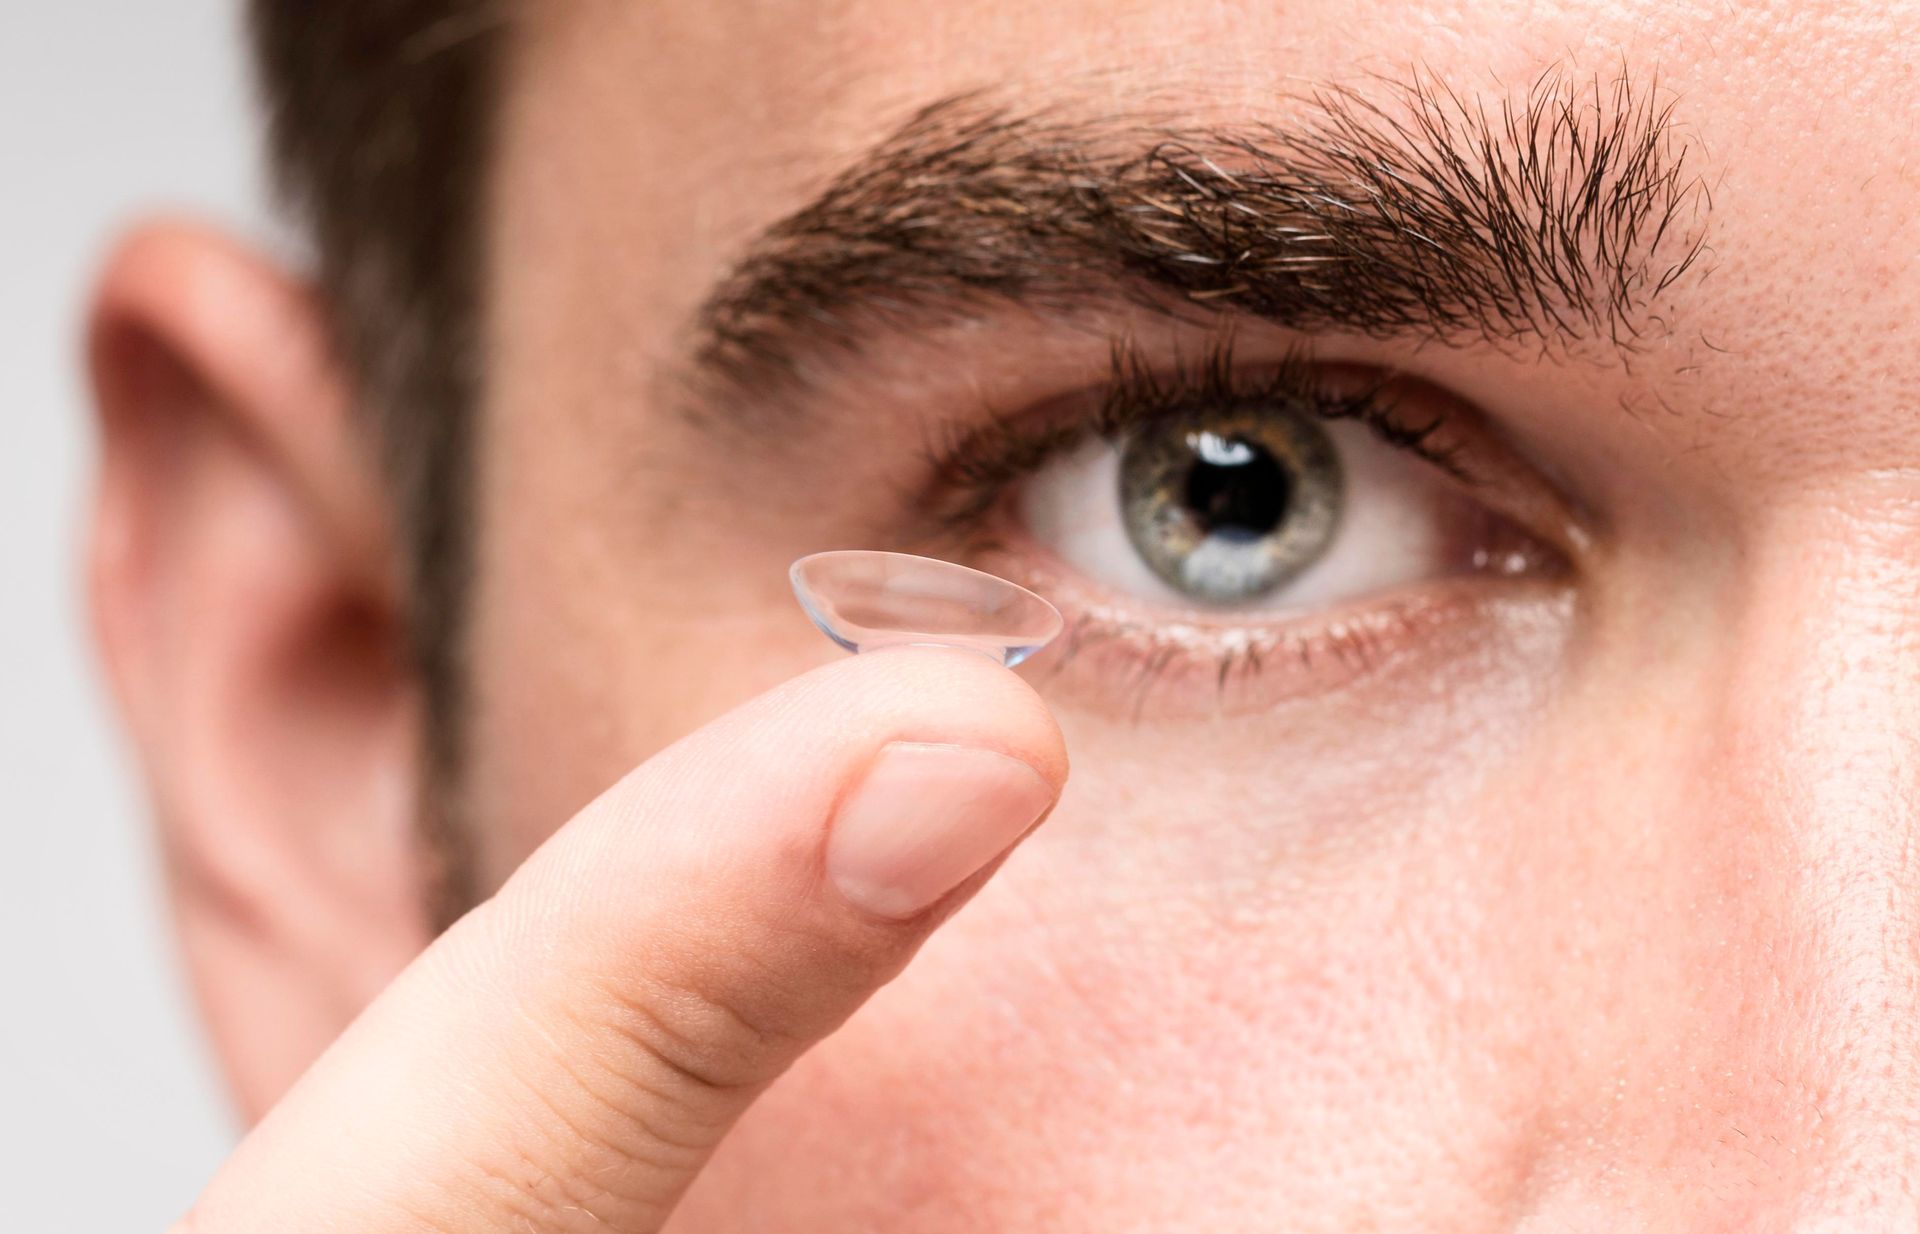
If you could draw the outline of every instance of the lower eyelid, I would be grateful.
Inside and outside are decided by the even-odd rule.
[[[1358,691],[1391,679],[1443,671],[1441,665],[1485,644],[1485,632],[1497,625],[1495,609],[1527,603],[1537,606],[1559,599],[1562,593],[1540,586],[1524,599],[1513,593],[1497,598],[1459,586],[1406,595],[1346,614],[1308,616],[1265,633],[1235,632],[1236,638],[1187,627],[1152,631],[1098,614],[1072,614],[1063,639],[1019,670],[1055,701],[1135,723],[1228,719],[1321,702],[1331,695]]]
[[[1064,634],[1017,670],[1051,699],[1061,704],[1133,723],[1202,721],[1252,715],[1364,687],[1367,683],[1439,666],[1499,638],[1502,627],[1563,609],[1572,590],[1564,573],[1553,569],[1511,577],[1457,574],[1322,610],[1261,613],[1257,621],[1239,622],[1130,608],[1050,558],[1045,548],[1012,532],[976,541],[964,560],[1039,592],[1055,604],[1067,621]]]

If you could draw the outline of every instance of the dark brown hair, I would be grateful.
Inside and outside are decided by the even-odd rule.
[[[334,0],[323,4],[249,0],[250,35],[269,123],[269,157],[278,195],[313,239],[318,280],[337,351],[356,384],[370,447],[378,450],[390,484],[405,570],[409,642],[427,691],[429,782],[444,795],[457,757],[463,600],[472,561],[473,440],[482,373],[481,334],[488,163],[504,32],[503,0]],[[459,870],[442,878],[448,896],[462,898]],[[436,794],[433,829],[445,832],[446,803]]]

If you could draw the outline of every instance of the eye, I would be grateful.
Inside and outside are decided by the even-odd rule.
[[[912,540],[1018,582],[1050,599],[1067,620],[1067,634],[1030,664],[1058,698],[1140,719],[1238,715],[1353,683],[1389,665],[1438,664],[1474,649],[1563,627],[1593,542],[1580,511],[1470,404],[1410,374],[1313,359],[1304,349],[1237,359],[1227,336],[1196,357],[1151,356],[1123,342],[1114,347],[1107,381],[1027,403],[1019,414],[994,413],[926,453],[932,478],[912,501],[926,514],[930,531]]]
[[[1019,512],[1029,534],[1071,568],[1108,590],[1165,605],[1232,610],[1295,610],[1327,606],[1439,577],[1474,572],[1522,573],[1544,551],[1515,526],[1472,498],[1459,479],[1353,418],[1324,421],[1281,401],[1195,409],[1142,424],[1113,442],[1095,437],[1039,468],[1020,487]]]

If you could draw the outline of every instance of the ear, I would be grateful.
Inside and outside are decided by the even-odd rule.
[[[92,308],[88,347],[102,443],[90,554],[90,588],[97,633],[120,707],[143,762],[189,970],[235,1095],[248,1119],[258,1116],[428,939],[423,863],[415,837],[421,719],[419,693],[403,652],[395,563],[379,482],[313,295],[265,261],[215,233],[185,225],[156,225],[130,236],[108,262]]]

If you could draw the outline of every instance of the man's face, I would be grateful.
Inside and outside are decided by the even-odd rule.
[[[963,559],[1048,591],[1076,633],[1023,669],[1060,718],[1074,771],[1058,811],[904,974],[757,1104],[687,1200],[689,1228],[753,1230],[1912,1228],[1920,1110],[1920,869],[1913,843],[1920,770],[1919,188],[1907,153],[1920,87],[1904,54],[1914,13],[1882,5],[945,3],[537,5],[518,30],[499,147],[466,794],[488,886],[626,768],[750,695],[837,654],[792,603],[786,564],[820,548],[900,548]],[[1370,230],[1352,251],[1306,235],[1296,255],[1349,258],[1322,286],[1308,262],[1230,261],[1275,252],[1287,173],[1343,133],[1376,167],[1438,169],[1418,207],[1356,195]],[[1388,370],[1401,420],[1439,429],[1472,483],[1354,423],[1300,430],[1301,405],[1367,395]],[[1316,565],[1278,539],[1319,490],[1340,512]],[[1122,451],[1073,431],[1119,404],[1149,406]],[[1521,160],[1534,132],[1551,151],[1501,204],[1485,170]],[[869,178],[776,234],[850,168]],[[769,286],[724,281],[750,251]],[[1416,234],[1452,218],[1424,265]],[[1303,470],[1287,441],[1334,451]]]

